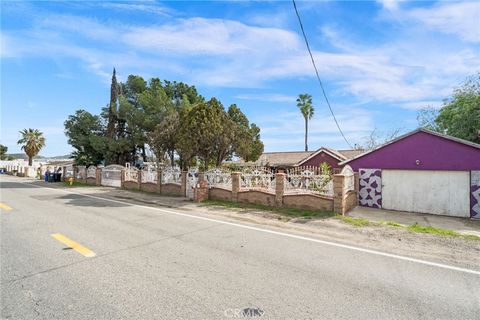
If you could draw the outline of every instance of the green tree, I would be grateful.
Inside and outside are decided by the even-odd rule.
[[[305,122],[305,151],[308,151],[308,123],[314,115],[314,108],[312,104],[312,96],[308,94],[299,94],[299,96],[296,100],[297,102],[297,106],[302,114],[304,118]]]
[[[256,161],[263,152],[264,146],[260,139],[260,129],[254,123],[250,124],[248,119],[242,111],[234,104],[229,107],[227,112],[229,117],[233,124],[232,128],[233,130],[232,152],[246,161]]]
[[[107,127],[106,136],[114,141],[116,135],[115,133],[117,117],[118,101],[118,97],[120,92],[116,77],[116,71],[114,67],[113,71],[111,83],[110,98],[110,102],[108,106],[108,113],[106,117],[107,119]]]
[[[224,109],[220,102],[213,97],[210,101],[199,103],[193,106],[186,116],[182,125],[181,136],[179,140],[180,143],[179,148],[184,152],[188,152],[199,157],[201,161],[202,170],[208,169],[211,164],[218,163],[220,157],[219,152],[225,147],[218,144],[223,143],[224,123],[228,118]]]
[[[29,159],[29,166],[32,166],[33,157],[36,156],[45,145],[45,137],[42,135],[44,134],[37,129],[28,128],[30,129],[25,129],[19,132],[21,135],[21,139],[16,143],[23,146],[20,148],[25,151]]]
[[[0,160],[5,160],[7,158],[6,154],[8,150],[8,147],[4,145],[0,144]]]
[[[178,140],[178,134],[180,125],[180,121],[179,114],[175,111],[173,111],[165,117],[156,127],[154,131],[149,135],[149,143],[157,159],[161,160],[167,154],[173,167],[174,163],[174,153]]]
[[[81,109],[76,111],[74,115],[70,115],[64,124],[65,129],[65,133],[68,138],[68,142],[75,150],[73,156],[77,165],[96,165],[102,162],[105,157],[109,139],[104,136],[105,132],[104,127],[99,116],[94,115],[84,110]]]
[[[247,130],[247,135],[245,139],[241,140],[238,144],[235,151],[237,155],[241,157],[245,162],[256,161],[260,157],[264,150],[264,145],[260,137],[260,128],[256,124],[252,123],[248,131]]]
[[[478,74],[466,80],[459,88],[455,89],[452,98],[444,101],[444,104],[440,110],[438,116],[435,121],[440,131],[449,135],[477,143],[480,143],[480,72]]]

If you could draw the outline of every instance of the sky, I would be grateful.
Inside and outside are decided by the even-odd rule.
[[[340,149],[350,148],[337,130],[321,92],[303,39],[291,1],[252,1],[202,2],[115,1],[27,2],[1,1],[0,59],[1,87],[1,143],[9,148],[9,153],[20,152],[18,131],[24,128],[38,128],[46,136],[46,146],[41,155],[48,156],[65,155],[72,151],[65,136],[63,122],[80,107],[96,114],[108,104],[112,69],[116,68],[118,81],[125,81],[129,74],[179,81],[194,85],[205,98],[216,97],[227,107],[234,102],[259,127],[266,151],[295,151],[304,149],[304,120],[295,103],[299,93],[312,94],[315,114],[309,125],[309,149],[314,150],[322,146]],[[467,77],[480,71],[480,2],[443,2],[385,0],[381,1],[298,1],[297,5],[327,94],[339,123],[351,145],[363,143],[372,130],[385,134],[397,129],[407,132],[416,128],[418,109],[428,105],[438,108]]]

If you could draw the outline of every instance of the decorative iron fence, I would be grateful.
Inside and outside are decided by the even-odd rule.
[[[124,177],[125,181],[138,182],[138,169],[134,167],[127,166],[125,169],[124,173]]]
[[[74,176],[74,174],[73,165],[68,165],[70,166],[66,166],[65,178],[69,178]]]
[[[221,188],[229,190],[232,190],[232,186],[231,173],[228,171],[224,170],[220,168],[214,168],[216,169],[212,169],[205,172],[205,178],[208,183],[210,188],[214,187],[217,188]]]
[[[276,184],[275,175],[272,171],[266,168],[260,167],[256,167],[252,168],[245,168],[241,175],[240,180],[240,185],[242,189],[257,190],[262,190],[275,191]]]
[[[162,184],[166,184],[168,183],[181,185],[181,169],[178,167],[166,167],[162,169]]]
[[[121,177],[122,171],[125,167],[118,165],[109,165],[109,166],[102,168],[101,173],[102,177],[101,178],[101,186],[121,187]]]
[[[285,178],[284,189],[284,194],[301,193],[311,193],[329,196],[333,196],[333,182],[331,174],[326,174],[318,167],[310,167],[299,167],[288,170]]]
[[[153,167],[149,167],[146,169],[142,170],[141,175],[141,182],[144,183],[152,183],[156,184],[158,180],[158,175],[156,169],[152,168]]]
[[[192,167],[187,171],[186,184],[186,194],[187,198],[192,199],[194,199],[194,189],[197,185],[199,177],[199,171],[197,167]]]
[[[86,167],[84,166],[77,166],[77,170],[76,179],[81,180],[87,179],[86,178],[86,173],[85,171]]]
[[[94,166],[89,166],[87,170],[87,178],[96,178],[96,169],[98,169]]]

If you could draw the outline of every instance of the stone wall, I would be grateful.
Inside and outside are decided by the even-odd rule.
[[[270,206],[275,206],[275,194],[261,191],[254,190],[250,190],[248,191],[242,191],[238,192],[237,199],[238,202],[244,202],[249,203],[260,204]]]
[[[218,188],[210,188],[209,193],[209,199],[213,200],[230,201],[232,200],[232,191],[224,189]]]
[[[158,190],[158,185],[154,183],[148,182],[146,183],[142,183],[140,187],[141,190],[144,191],[152,193],[158,193],[159,189]]]
[[[344,195],[343,202],[343,209],[344,213],[346,213],[355,207],[356,207],[358,202],[357,197],[357,192],[355,191],[349,191]]]
[[[182,196],[182,188],[180,185],[174,184],[168,183],[170,184],[162,184],[161,187],[161,194],[178,196]]]
[[[138,183],[137,183],[133,181],[124,181],[123,184],[123,188],[129,190],[139,190],[139,186]]]
[[[283,195],[283,206],[288,207],[303,209],[312,210],[333,211],[334,207],[334,202],[333,198],[311,194],[290,194],[288,195]]]

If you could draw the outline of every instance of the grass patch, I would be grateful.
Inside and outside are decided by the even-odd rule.
[[[356,218],[338,215],[336,217],[344,222],[352,225],[358,227],[370,226],[370,221],[366,219],[362,218]]]
[[[92,185],[76,181],[72,183],[72,185],[71,186],[69,182],[63,182],[63,185],[66,187],[72,188],[75,187],[95,187],[95,185]]]
[[[237,202],[216,200],[206,200],[201,203],[208,206],[219,206],[227,208],[238,209],[251,209],[274,212],[285,216],[292,217],[315,218],[323,218],[330,217],[334,216],[334,213],[329,211],[313,210],[302,209],[292,208],[280,208],[257,204],[241,203]]]
[[[380,224],[388,226],[400,228],[404,228],[405,226],[396,222],[392,221],[380,221]]]
[[[369,220],[362,218],[357,218],[342,216],[339,215],[335,217],[346,223],[353,225],[357,227],[362,227],[372,225],[382,225],[392,227],[399,228],[407,230],[411,232],[419,233],[432,234],[441,236],[458,237],[463,238],[469,240],[480,240],[480,236],[466,234],[462,234],[453,230],[432,227],[430,226],[423,226],[417,223],[410,225],[403,225],[393,221],[389,221],[371,222]]]
[[[480,237],[479,237],[475,235],[470,235],[462,234],[452,230],[440,228],[430,227],[432,226],[423,226],[416,223],[406,227],[407,230],[414,232],[421,233],[434,234],[438,235],[456,237],[460,237],[471,240],[480,240]]]

